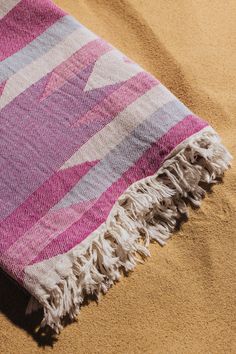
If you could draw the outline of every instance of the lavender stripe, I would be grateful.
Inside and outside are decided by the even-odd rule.
[[[38,58],[49,50],[58,43],[69,34],[75,30],[80,27],[80,24],[70,16],[66,15],[68,16],[63,17],[53,24],[44,32],[23,48],[11,56],[0,62],[0,83],[8,79],[19,70],[34,60]]]
[[[151,115],[141,124],[136,127],[128,137],[127,137],[118,145],[106,155],[104,159],[89,171],[54,208],[55,209],[63,208],[73,204],[88,200],[97,198],[113,184],[150,146],[154,142],[162,136],[177,123],[192,112],[179,101],[175,100],[168,103]]]
[[[98,90],[94,90],[90,93],[83,92],[84,86],[91,72],[92,64],[77,76],[69,81],[63,86],[63,90],[54,93],[45,100],[39,102],[40,97],[49,78],[50,74],[36,84],[32,86],[3,109],[0,114],[1,121],[0,132],[0,149],[1,153],[0,158],[0,194],[3,202],[14,199],[15,208],[19,206],[23,201],[57,170],[61,167],[64,162],[73,154],[92,136],[106,125],[113,117],[103,121],[83,126],[83,129],[74,127],[71,127],[70,123],[75,117],[79,118],[78,113],[81,109],[82,103],[90,107],[103,99],[107,94],[107,87]],[[0,220],[6,217],[14,210],[9,203],[8,208],[0,210]],[[112,87],[120,87],[120,83]],[[85,112],[80,112],[81,117]],[[90,99],[87,99],[89,94]]]

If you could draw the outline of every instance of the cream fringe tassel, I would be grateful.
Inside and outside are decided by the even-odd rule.
[[[44,318],[41,325],[48,325],[58,332],[63,328],[62,321],[67,314],[73,320],[77,315],[85,296],[92,294],[98,296],[101,292],[105,293],[120,277],[123,271],[128,272],[133,270],[136,264],[149,255],[148,246],[151,241],[155,240],[164,245],[177,223],[183,216],[187,216],[187,201],[198,207],[205,192],[203,184],[215,183],[221,177],[230,164],[231,157],[212,128],[207,128],[188,139],[177,147],[165,161],[156,174],[139,181],[130,186],[118,200],[114,206],[106,222],[84,241],[66,254],[53,257],[58,260],[51,277],[51,269],[45,278],[45,272],[36,277],[28,272],[28,278],[34,278],[34,286],[28,282],[28,289],[34,295],[29,302],[27,314],[38,308],[38,303],[44,308]]]

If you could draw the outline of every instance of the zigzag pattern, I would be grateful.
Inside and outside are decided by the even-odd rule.
[[[196,117],[150,74],[56,7],[50,0],[25,0],[17,1],[11,0],[11,5],[0,8],[3,18],[0,23],[0,113],[1,119],[0,142],[0,262],[6,271],[20,282],[24,282],[24,270],[30,265],[66,252],[84,240],[106,220],[114,203],[130,184],[155,172],[165,158],[181,141],[203,128],[206,124]]]

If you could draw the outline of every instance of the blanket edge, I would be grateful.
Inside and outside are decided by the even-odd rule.
[[[165,160],[157,172],[153,175],[133,183],[119,198],[113,207],[106,221],[86,239],[67,253],[54,257],[56,260],[55,265],[46,280],[42,265],[44,261],[37,265],[37,279],[35,279],[35,267],[33,281],[30,266],[25,272],[25,285],[32,295],[26,311],[27,315],[43,306],[44,316],[41,326],[48,325],[58,333],[63,327],[65,317],[69,316],[71,320],[75,319],[86,296],[91,295],[98,296],[102,293],[106,293],[111,286],[120,279],[122,273],[132,271],[137,264],[150,255],[148,246],[151,241],[156,241],[162,245],[168,240],[175,229],[179,221],[188,216],[188,203],[198,207],[206,192],[206,185],[218,182],[230,165],[232,157],[227,150],[221,143],[219,135],[210,127],[206,127],[178,145]],[[38,290],[35,286],[36,282],[41,285]]]

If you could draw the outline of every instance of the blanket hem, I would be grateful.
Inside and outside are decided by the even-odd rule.
[[[50,325],[57,333],[63,328],[63,319],[67,316],[73,320],[79,312],[82,303],[87,295],[97,295],[107,292],[112,285],[119,280],[123,272],[131,272],[137,264],[150,255],[148,246],[151,241],[156,241],[162,245],[166,243],[180,220],[188,216],[187,203],[198,207],[206,192],[206,185],[216,183],[223,175],[225,170],[230,166],[231,156],[227,150],[220,142],[220,138],[212,128],[208,127],[187,139],[176,147],[164,162],[155,175],[143,179],[134,183],[122,194],[113,207],[106,222],[103,224],[84,241],[65,254],[54,257],[56,261],[52,271],[45,280],[45,273],[38,270],[38,277],[37,281],[40,285],[39,292],[33,285],[32,279],[29,266],[25,273],[25,285],[33,295],[27,307],[28,314],[42,306],[44,310],[44,317],[40,326]]]

